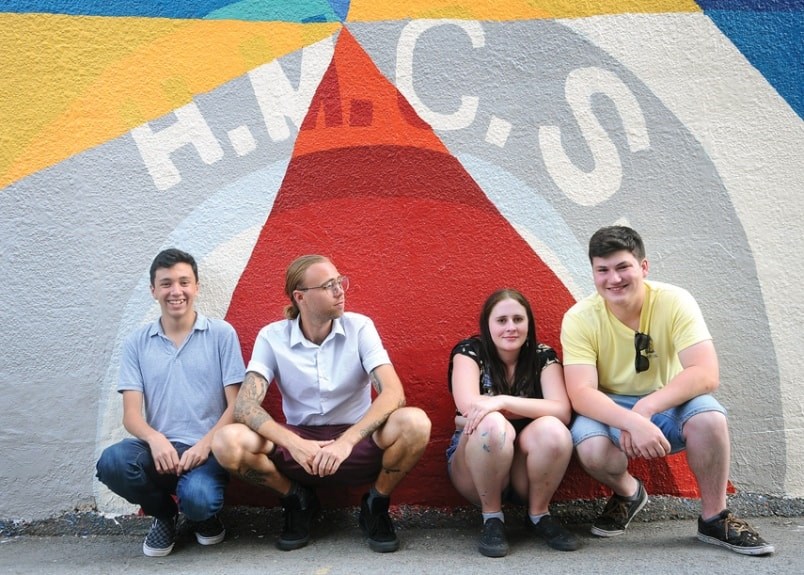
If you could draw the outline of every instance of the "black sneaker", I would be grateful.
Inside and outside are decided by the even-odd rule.
[[[542,517],[538,523],[534,524],[526,514],[525,520],[527,528],[546,541],[547,545],[554,549],[565,551],[573,551],[579,548],[579,540],[556,519],[549,514]]]
[[[375,497],[371,508],[369,508],[368,501],[369,494],[365,494],[362,499],[359,517],[359,525],[363,533],[368,539],[371,550],[379,553],[394,552],[399,548],[399,542],[392,521],[388,513],[390,499],[386,497]]]
[[[504,557],[507,553],[509,549],[506,536],[504,523],[500,518],[493,517],[484,522],[482,529],[478,547],[479,552],[484,556],[493,558]]]
[[[224,540],[226,531],[222,523],[216,514],[203,521],[194,523],[193,527],[197,541],[202,545],[212,545],[220,543]]]
[[[146,556],[153,557],[162,557],[171,553],[175,544],[176,532],[176,516],[164,519],[154,517],[149,531],[143,543],[143,552]]]
[[[738,553],[748,555],[765,555],[774,553],[775,548],[763,540],[755,530],[743,520],[737,518],[726,508],[719,515],[716,520],[704,521],[699,515],[698,522],[698,539],[707,543],[724,547]]]
[[[612,495],[602,513],[595,521],[590,532],[596,536],[605,537],[611,537],[623,534],[625,530],[638,512],[644,508],[648,501],[648,496],[641,481],[637,479],[638,487],[636,500],[632,500],[618,495],[616,493]]]
[[[298,492],[289,495],[281,499],[283,508],[284,526],[276,545],[278,549],[286,551],[302,548],[307,545],[310,539],[310,530],[313,519],[317,516],[320,510],[320,505],[317,497],[313,491],[304,487],[298,487]]]

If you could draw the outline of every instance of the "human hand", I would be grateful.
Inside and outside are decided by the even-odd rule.
[[[178,474],[178,468],[180,460],[177,451],[164,435],[159,434],[148,441],[149,446],[156,470],[159,474]]]
[[[207,461],[211,448],[200,443],[197,443],[182,454],[177,470],[177,474],[179,475],[201,465]]]
[[[295,461],[304,468],[305,472],[311,475],[317,475],[313,468],[313,463],[316,456],[322,448],[327,446],[334,442],[334,440],[318,441],[299,438],[299,439],[286,447]]]
[[[343,440],[337,440],[322,447],[313,459],[312,466],[313,474],[323,477],[335,474],[344,460],[347,459],[351,453],[353,448],[349,443]]]
[[[631,426],[630,430],[622,430],[620,438],[620,447],[629,458],[637,458],[652,459],[667,456],[670,452],[670,446],[669,442],[662,432],[657,426],[647,419],[640,417],[637,424]]]
[[[483,419],[489,413],[497,411],[503,411],[505,405],[504,396],[479,396],[472,404],[468,411],[465,415],[466,419],[466,423],[463,431],[468,435],[474,431]]]

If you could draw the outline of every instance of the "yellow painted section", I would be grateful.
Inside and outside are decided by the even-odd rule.
[[[499,0],[412,0],[383,2],[376,0],[352,0],[347,20],[351,22],[426,18],[431,19],[471,19],[497,21],[548,18],[568,18],[627,13],[701,12],[700,7],[692,0]]]
[[[119,136],[142,123],[161,116],[189,102],[194,95],[207,92],[255,67],[325,38],[340,29],[339,23],[309,24],[261,22],[85,17],[30,14],[0,14],[0,154],[0,188],[87,149]]]

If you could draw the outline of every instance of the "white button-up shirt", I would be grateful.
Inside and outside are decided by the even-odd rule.
[[[282,397],[283,410],[287,423],[294,425],[311,425],[354,424],[362,418],[371,405],[371,388],[368,374],[380,365],[391,363],[387,352],[371,319],[361,314],[346,312],[342,317],[334,320],[332,330],[320,346],[306,339],[299,325],[299,319],[274,322],[262,328],[258,334],[247,370],[259,373],[269,382],[276,381]]]

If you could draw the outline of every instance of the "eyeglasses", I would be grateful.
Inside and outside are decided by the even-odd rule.
[[[295,289],[299,291],[306,291],[316,289],[329,290],[334,296],[340,291],[347,292],[349,285],[349,278],[346,276],[340,276],[340,277],[330,280],[319,286],[305,287],[300,287]]]
[[[634,340],[635,350],[635,369],[637,373],[640,373],[648,370],[650,366],[650,362],[647,355],[642,355],[643,352],[649,352],[652,345],[652,340],[650,335],[636,331]]]

